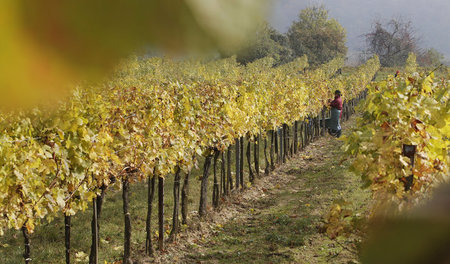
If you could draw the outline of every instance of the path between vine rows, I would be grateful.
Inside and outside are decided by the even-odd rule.
[[[159,263],[358,263],[357,249],[361,238],[354,233],[346,238],[331,239],[318,228],[323,222],[323,218],[335,200],[342,199],[352,202],[352,207],[355,213],[366,214],[370,196],[369,191],[361,189],[360,178],[347,170],[351,161],[340,162],[344,156],[340,147],[343,143],[327,135],[313,142],[297,155],[279,167],[268,176],[263,176],[249,189],[235,194],[224,202],[221,209],[211,213],[206,221],[191,220],[192,224],[185,228],[177,242],[169,246],[165,252],[152,261]],[[355,116],[342,125],[345,132],[355,123]]]

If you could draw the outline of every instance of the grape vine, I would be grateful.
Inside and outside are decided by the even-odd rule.
[[[370,85],[367,99],[360,106],[363,113],[354,132],[344,139],[346,152],[356,157],[351,168],[361,175],[367,186],[371,187],[379,206],[385,206],[387,201],[392,201],[401,208],[408,207],[417,203],[429,196],[435,186],[449,181],[450,120],[449,87],[450,82],[448,78],[436,79],[434,73],[416,72],[417,68],[414,55],[410,53],[405,73],[395,77],[391,75],[386,80]],[[403,148],[415,148],[415,155],[411,160]]]
[[[24,228],[31,233],[44,219],[50,220],[61,214],[70,216],[88,208],[88,204],[104,190],[113,187],[121,189],[124,185],[124,198],[130,182],[142,182],[155,176],[163,177],[179,170],[189,173],[196,161],[195,155],[211,156],[227,150],[238,138],[245,137],[254,140],[265,131],[273,130],[279,127],[319,115],[326,105],[327,98],[331,98],[335,89],[340,89],[347,101],[355,98],[366,89],[379,67],[378,57],[374,57],[347,76],[333,76],[337,70],[343,66],[344,58],[337,58],[316,69],[305,71],[307,58],[303,57],[285,65],[273,67],[274,60],[270,58],[261,59],[243,67],[233,58],[211,61],[188,60],[176,61],[165,58],[151,58],[145,60],[134,58],[124,61],[109,80],[93,86],[82,85],[74,90],[70,98],[49,109],[41,107],[25,112],[4,113],[0,114],[0,126],[3,132],[0,138],[0,215],[0,234],[9,228],[20,229]]]

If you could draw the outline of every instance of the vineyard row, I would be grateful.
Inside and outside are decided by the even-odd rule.
[[[174,191],[174,213],[172,231],[174,237],[179,230],[178,218],[180,190],[180,173],[184,171],[187,178],[199,155],[205,156],[204,171],[202,179],[199,211],[200,217],[206,214],[209,168],[214,163],[213,205],[218,206],[220,196],[233,188],[243,188],[244,137],[248,138],[247,154],[250,182],[255,178],[250,161],[250,145],[253,141],[258,151],[260,143],[270,141],[270,166],[266,155],[266,171],[274,168],[273,151],[281,161],[296,151],[299,145],[299,129],[304,131],[301,142],[307,142],[324,131],[327,99],[331,98],[335,89],[341,89],[346,100],[346,115],[360,97],[379,68],[378,58],[373,58],[347,76],[334,74],[342,67],[343,59],[338,58],[314,70],[305,71],[307,60],[303,57],[289,64],[273,68],[273,59],[266,58],[245,66],[238,65],[233,58],[211,62],[187,61],[180,62],[159,58],[144,60],[133,59],[125,62],[112,78],[100,85],[75,89],[71,99],[60,103],[49,115],[43,107],[26,112],[2,114],[0,124],[4,132],[0,138],[0,214],[0,231],[9,228],[22,229],[25,239],[25,261],[30,262],[29,234],[44,219],[50,220],[62,213],[65,215],[66,229],[67,264],[70,262],[70,217],[80,210],[87,210],[89,203],[93,204],[91,263],[98,263],[98,218],[106,189],[113,187],[122,188],[125,226],[124,264],[130,261],[131,222],[128,207],[129,183],[148,180],[149,198],[146,251],[152,253],[150,222],[155,181],[158,177],[159,214],[159,249],[164,248],[163,189],[165,176],[173,173],[175,178]],[[223,165],[230,164],[229,150],[233,143],[236,150],[235,180],[233,185],[230,168],[217,180],[215,168],[218,157],[222,155]],[[259,162],[255,157],[255,173],[259,174]],[[294,127],[293,136],[287,134],[290,126]],[[226,163],[224,156],[225,151],[228,155]],[[182,216],[186,211],[182,207]]]

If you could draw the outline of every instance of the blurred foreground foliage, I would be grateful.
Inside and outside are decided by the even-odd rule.
[[[450,185],[446,184],[437,191],[432,200],[423,206],[411,212],[400,217],[395,217],[383,220],[379,222],[374,222],[368,240],[363,247],[361,258],[362,263],[372,264],[373,263],[383,263],[387,264],[396,263],[425,264],[423,263],[450,263],[450,253],[448,249],[450,244]]]
[[[113,0],[109,1],[97,0],[68,0],[64,1],[52,0],[33,1],[19,0],[2,0],[0,4],[0,31],[2,35],[0,46],[0,91],[3,95],[0,100],[2,108],[29,105],[34,105],[41,100],[47,101],[60,95],[67,90],[68,83],[72,83],[76,80],[96,78],[108,71],[121,58],[133,52],[149,48],[179,54],[190,52],[202,52],[214,50],[233,50],[241,44],[262,18],[264,11],[264,1],[220,0],[189,0],[149,1],[129,0],[125,1]]]

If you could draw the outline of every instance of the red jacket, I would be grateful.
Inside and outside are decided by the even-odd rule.
[[[342,113],[343,105],[342,98],[339,96],[335,96],[335,98],[330,104],[330,106],[335,108],[341,111],[340,115],[340,119],[342,117]]]
[[[340,96],[335,96],[335,98],[330,104],[330,106],[339,109],[337,110],[342,110],[343,106],[342,100]]]

